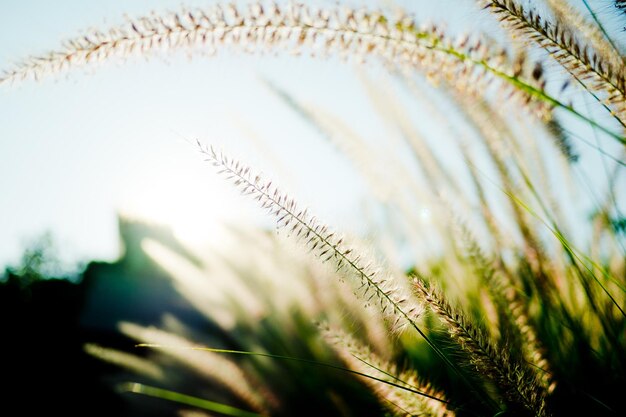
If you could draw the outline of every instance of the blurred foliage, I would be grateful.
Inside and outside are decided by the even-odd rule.
[[[90,415],[122,415],[122,400],[97,376],[112,368],[86,355],[81,347],[90,337],[79,322],[86,290],[84,285],[73,282],[76,277],[49,275],[55,271],[59,271],[60,262],[55,257],[51,234],[46,234],[24,252],[21,263],[6,270],[0,285],[0,325],[3,341],[0,345],[0,356],[3,363],[1,379],[3,383],[2,407],[4,411],[10,410],[20,415],[46,415],[53,412],[65,415],[85,415],[85,403],[101,405],[88,411]]]

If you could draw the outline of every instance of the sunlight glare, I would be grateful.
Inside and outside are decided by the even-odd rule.
[[[168,169],[157,167],[153,169],[142,169],[138,175],[130,180],[125,188],[120,206],[122,215],[170,227],[176,238],[185,244],[194,247],[203,247],[222,244],[226,236],[223,230],[225,224],[241,216],[240,202],[224,180],[213,175],[196,160],[185,165],[183,161]]]

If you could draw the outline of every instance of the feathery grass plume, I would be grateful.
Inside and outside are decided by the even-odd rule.
[[[363,381],[374,389],[378,396],[388,403],[390,409],[396,416],[405,416],[452,417],[456,414],[445,405],[449,403],[442,393],[434,389],[430,384],[424,383],[418,377],[415,371],[409,370],[399,371],[396,366],[382,359],[371,350],[369,346],[362,343],[344,331],[333,329],[326,325],[320,325],[322,336],[337,352],[350,369],[378,379],[362,377]],[[394,385],[384,383],[379,380],[393,383]]]
[[[528,363],[534,365],[528,370],[535,374],[545,390],[549,393],[553,391],[556,385],[552,380],[548,362],[535,327],[531,321],[530,306],[530,300],[523,300],[516,287],[513,274],[499,255],[486,255],[478,241],[466,223],[459,220],[459,234],[469,261],[469,265],[473,269],[479,280],[489,291],[490,299],[496,307],[499,315],[500,325],[499,333],[501,333],[500,342],[506,340],[508,344],[512,344],[511,348],[519,349]]]
[[[535,416],[548,416],[545,403],[546,393],[537,379],[529,370],[527,364],[517,361],[512,357],[505,346],[494,347],[486,335],[461,312],[451,306],[442,294],[430,287],[420,278],[416,277],[413,281],[416,292],[421,298],[439,318],[446,328],[451,337],[468,355],[470,363],[484,376],[493,381],[504,396],[509,406],[523,409]]]
[[[555,16],[558,22],[579,34],[581,38],[588,42],[596,53],[613,66],[618,67],[623,65],[623,61],[617,49],[585,1],[583,1],[594,19],[594,23],[589,22],[572,4],[566,1],[556,0],[547,0],[546,2]]]
[[[507,331],[509,342],[519,340],[519,347],[526,362],[532,365],[528,370],[535,375],[548,394],[554,391],[556,384],[552,377],[551,368],[546,355],[546,351],[542,344],[537,331],[536,324],[531,321],[531,308],[532,300],[521,294],[509,269],[505,267],[503,260],[499,257],[494,263],[492,268],[486,271],[486,283],[491,294],[491,298],[498,304],[505,318],[506,323],[502,328]],[[474,251],[476,258],[483,258],[477,262],[487,263],[486,270],[488,266],[488,261],[475,240],[472,245],[478,249]],[[511,334],[513,332],[518,334]]]
[[[609,106],[614,117],[619,121],[622,126],[626,127],[626,72],[623,64],[617,64],[607,60],[593,48],[578,39],[571,28],[559,22],[553,23],[548,21],[532,10],[527,10],[516,0],[478,0],[481,5],[495,14],[511,30],[522,35],[527,39],[536,43],[543,48],[573,76],[582,83],[590,93],[603,91],[607,95],[602,98],[604,103]]]
[[[500,258],[493,260],[485,254],[473,234],[465,224],[461,224],[461,236],[467,248],[467,253],[471,260],[470,265],[477,269],[476,273],[486,285],[491,294],[491,298],[505,315],[506,324],[502,327],[509,332],[516,330],[519,334],[520,341],[519,345],[526,361],[534,366],[530,370],[536,374],[543,387],[549,393],[555,389],[555,382],[551,380],[550,367],[536,330],[530,318],[529,301],[524,302],[515,286],[510,270],[504,265],[504,261]]]
[[[491,311],[495,310],[493,314],[487,314],[488,331],[496,341],[505,338],[511,343],[511,339],[509,335],[511,328],[506,311],[508,306],[503,299],[495,294],[493,281],[496,274],[496,269],[505,269],[504,264],[500,264],[487,257],[474,235],[465,222],[457,216],[457,222],[458,231],[457,235],[461,237],[460,242],[461,252],[468,267],[477,279],[476,282],[480,289],[485,289],[490,296],[485,298],[493,305]],[[468,294],[470,302],[473,298],[475,302],[484,303],[485,297],[472,297]],[[474,311],[481,311],[481,308],[475,308]],[[516,338],[512,342],[519,342]]]
[[[227,229],[236,244],[236,254],[222,247],[214,248],[216,252],[208,255],[204,277],[209,287],[216,285],[217,298],[227,302],[236,323],[228,327],[208,330],[191,327],[181,328],[181,323],[163,326],[171,335],[182,335],[186,340],[213,346],[230,346],[248,351],[275,353],[311,361],[337,362],[332,350],[318,338],[311,320],[323,318],[365,335],[367,340],[381,352],[387,351],[393,341],[383,317],[373,309],[367,311],[348,286],[337,281],[334,269],[320,267],[318,260],[299,245],[265,229],[252,230],[236,225]],[[269,361],[250,357],[250,359],[232,360],[244,373],[253,390],[267,403],[272,398],[269,415],[297,415],[303,401],[313,398],[317,401],[311,408],[321,415],[340,415],[341,402],[358,397],[358,401],[348,401],[347,407],[354,415],[363,415],[357,410],[366,410],[379,404],[377,398],[365,385],[351,378],[338,378],[334,370],[328,373],[321,368],[290,361]],[[188,344],[182,345],[175,339],[159,340],[153,334],[148,342],[164,345],[150,358],[156,363],[164,364],[175,378],[166,379],[166,387],[189,394],[193,393],[211,400],[224,401],[217,390],[214,396],[211,388],[223,385],[210,371],[207,361],[200,362]],[[218,278],[228,281],[234,279],[242,282],[254,293],[264,312],[260,318],[247,309],[248,298],[239,298],[239,286],[219,287]],[[215,268],[215,258],[222,258],[223,263],[233,269],[232,274],[221,267]],[[193,271],[183,268],[176,273],[183,277]],[[217,370],[229,373],[229,368],[216,363]],[[195,292],[215,292],[210,288],[195,288]],[[184,296],[187,300],[194,291],[184,291]],[[213,316],[207,314],[208,322],[214,322]],[[160,261],[165,260],[163,255],[158,255]],[[175,355],[187,356],[186,360]]]
[[[124,25],[101,31],[97,30],[66,42],[61,49],[44,55],[28,58],[0,76],[0,84],[32,77],[37,79],[45,75],[112,59],[179,49],[213,53],[225,45],[249,52],[272,50],[298,54],[307,51],[315,55],[337,54],[342,57],[353,57],[360,61],[371,55],[394,67],[403,66],[422,69],[433,81],[445,80],[463,90],[481,93],[496,81],[497,87],[494,91],[513,98],[540,116],[548,118],[555,100],[547,96],[542,87],[532,80],[522,80],[515,74],[505,51],[481,36],[464,36],[450,40],[443,30],[433,25],[420,27],[406,15],[392,21],[379,12],[370,12],[345,8],[340,9],[316,10],[301,4],[280,5],[253,3],[244,11],[234,5],[216,5],[208,9],[189,10],[163,15],[154,14],[131,20]]]
[[[503,295],[509,306],[508,310],[513,321],[522,338],[522,350],[525,360],[532,365],[531,371],[534,371],[543,388],[548,394],[554,391],[556,385],[556,381],[552,377],[550,365],[547,359],[545,350],[541,344],[536,330],[530,320],[529,303],[524,301],[518,294],[519,291],[514,287],[507,276],[503,274],[496,274],[493,278],[495,290],[500,293],[494,296]]]
[[[269,406],[275,405],[275,399],[270,395],[261,395],[262,389],[260,385],[255,386],[252,375],[243,371],[237,364],[221,355],[211,352],[202,351],[192,349],[198,347],[184,338],[153,327],[145,327],[130,323],[122,322],[119,329],[125,334],[142,343],[155,344],[155,348],[188,366],[196,372],[216,381],[238,398],[254,410],[261,413],[266,413]]]
[[[357,253],[345,243],[343,239],[309,213],[307,209],[300,208],[295,200],[280,190],[270,181],[266,182],[260,175],[252,173],[249,167],[221,153],[216,152],[214,148],[204,146],[198,141],[198,146],[206,161],[211,163],[240,189],[243,195],[249,195],[278,219],[277,227],[286,229],[309,247],[324,262],[333,260],[338,271],[343,271],[353,276],[359,286],[357,291],[360,297],[366,301],[366,306],[373,302],[379,305],[382,313],[393,318],[393,327],[399,330],[407,326],[412,327],[422,334],[416,323],[422,312],[422,307],[408,295],[402,294],[401,289],[393,281],[391,276],[384,275],[376,264]]]
[[[259,301],[251,291],[243,285],[238,276],[231,271],[213,262],[216,256],[206,256],[206,263],[219,271],[211,276],[201,267],[193,263],[186,257],[176,253],[156,241],[149,239],[144,239],[141,246],[149,258],[153,260],[159,267],[168,272],[175,290],[183,296],[196,309],[224,329],[232,329],[236,325],[237,319],[233,308],[228,302],[227,294],[236,293],[250,316],[259,316],[262,311]],[[215,276],[225,277],[224,279],[216,280]]]
[[[164,372],[159,365],[151,361],[129,353],[114,349],[103,347],[92,343],[88,343],[83,346],[85,352],[106,362],[120,366],[136,373],[150,378],[156,381],[162,381],[166,378]]]

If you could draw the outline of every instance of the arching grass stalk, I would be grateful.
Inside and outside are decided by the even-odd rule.
[[[480,84],[472,71],[467,71],[466,62],[483,72],[478,79],[490,74],[502,81],[513,97],[518,97],[521,104],[543,117],[549,117],[550,107],[558,107],[591,124],[622,143],[626,143],[625,137],[597,123],[545,92],[540,80],[522,79],[513,69],[514,65],[502,49],[480,36],[451,39],[438,27],[419,27],[410,19],[404,16],[392,22],[380,13],[349,10],[313,10],[303,5],[293,4],[287,6],[252,4],[247,12],[233,6],[217,6],[208,9],[149,16],[131,20],[124,26],[114,27],[107,31],[95,31],[66,42],[63,49],[27,59],[0,75],[0,84],[32,77],[36,78],[84,65],[166,50],[188,49],[215,52],[221,47],[239,48],[245,51],[261,51],[269,49],[298,53],[305,49],[320,55],[335,53],[343,57],[354,57],[360,60],[371,55],[390,65],[416,68],[435,78],[451,80],[453,85],[461,83],[464,89],[471,89]]]

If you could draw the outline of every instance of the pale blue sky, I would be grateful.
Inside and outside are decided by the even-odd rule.
[[[0,266],[16,261],[27,240],[49,229],[58,238],[62,257],[69,260],[114,259],[118,253],[115,213],[120,210],[162,221],[178,221],[178,232],[190,235],[210,235],[213,231],[210,218],[265,221],[263,216],[204,165],[185,139],[199,138],[225,149],[277,178],[289,189],[298,189],[297,197],[314,208],[320,216],[345,228],[362,232],[364,225],[352,214],[361,210],[363,185],[342,159],[258,81],[259,75],[266,76],[304,101],[316,103],[346,119],[355,121],[356,129],[368,135],[384,134],[384,126],[371,121],[371,110],[351,66],[335,60],[325,61],[300,58],[245,56],[225,53],[210,59],[195,56],[193,60],[180,56],[108,64],[100,68],[79,69],[58,77],[0,87],[0,198]],[[124,13],[135,16],[154,10],[178,9],[181,1],[43,1],[6,1],[0,8],[0,68],[23,57],[44,52],[90,27],[105,27],[121,22]],[[431,8],[427,1],[398,3],[420,4],[419,14],[437,21],[454,9],[455,24],[462,28],[476,25],[478,12],[467,13],[451,6],[462,4],[456,0],[446,0]],[[201,6],[211,2],[197,0],[184,2],[190,6]],[[352,5],[379,3],[352,1]]]

